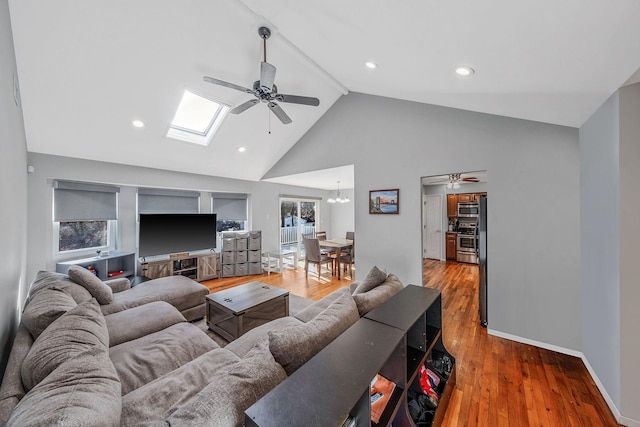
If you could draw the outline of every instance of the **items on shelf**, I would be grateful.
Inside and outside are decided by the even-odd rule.
[[[97,276],[97,271],[94,267],[93,265],[89,265],[86,267],[88,271],[92,273],[92,274]]]
[[[371,411],[371,419],[374,423],[378,423],[382,414],[383,413],[396,386],[397,385],[379,374],[377,374],[372,381],[370,387]]]
[[[118,270],[120,271],[111,272],[107,275],[109,278],[116,277],[121,275],[125,272],[122,270]]]

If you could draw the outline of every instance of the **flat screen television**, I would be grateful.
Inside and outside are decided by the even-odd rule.
[[[143,257],[211,249],[216,248],[216,214],[140,214],[139,233],[139,256]]]

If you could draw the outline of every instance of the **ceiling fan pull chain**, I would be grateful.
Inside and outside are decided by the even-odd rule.
[[[271,132],[271,114],[268,114],[268,133],[270,136]]]

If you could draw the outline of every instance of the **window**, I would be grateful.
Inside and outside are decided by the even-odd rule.
[[[61,221],[59,224],[59,245],[58,252],[64,252],[85,249],[91,249],[104,248],[109,246],[109,221],[102,220],[100,221]]]
[[[242,231],[248,228],[247,220],[248,216],[247,214],[248,208],[247,204],[248,200],[247,194],[237,193],[213,193],[212,198],[212,211],[217,214],[217,232],[232,231]]]
[[[176,190],[155,188],[139,188],[137,197],[138,203],[138,214],[159,214],[168,213],[175,214],[179,213],[190,214],[196,214],[200,212],[199,207],[200,193],[195,191]]]
[[[167,136],[168,137],[202,145],[208,145],[213,135],[217,130],[229,110],[229,106],[208,99],[195,94],[189,91],[185,90],[174,118],[171,123]]]
[[[119,187],[107,185],[67,181],[54,181],[54,208],[53,219],[54,241],[57,242],[54,253],[59,254],[74,252],[87,252],[91,250],[98,250],[115,248],[115,232],[117,228],[117,195],[119,191]]]

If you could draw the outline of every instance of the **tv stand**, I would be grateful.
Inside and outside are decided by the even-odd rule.
[[[96,275],[99,279],[104,280],[114,279],[120,277],[132,277],[135,273],[135,254],[131,252],[111,251],[108,255],[63,261],[56,262],[56,271],[60,273],[67,274],[70,265],[78,265],[86,268],[90,266],[97,272]]]
[[[150,279],[165,277],[176,275],[183,275],[197,281],[202,281],[219,278],[220,254],[215,252],[195,255],[182,254],[165,259],[153,261],[147,261],[142,257],[140,261],[140,271],[142,275]]]

